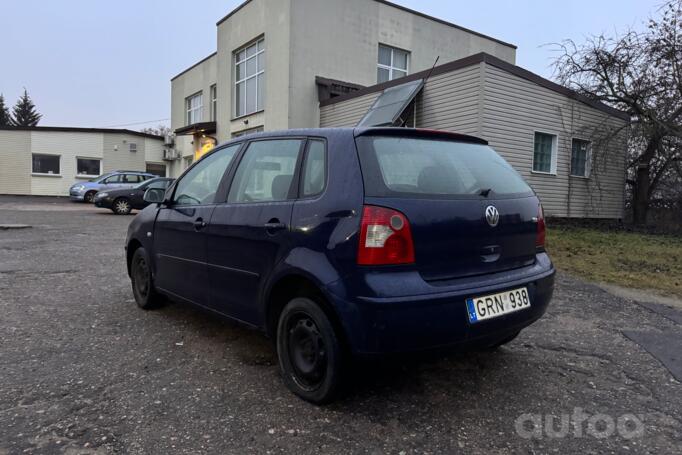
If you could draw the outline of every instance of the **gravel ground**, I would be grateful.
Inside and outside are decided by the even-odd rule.
[[[101,454],[236,453],[570,453],[682,453],[682,386],[655,357],[623,335],[622,331],[665,333],[679,343],[682,327],[671,318],[569,276],[559,275],[554,299],[546,316],[521,334],[514,342],[496,352],[457,354],[439,358],[384,362],[356,367],[355,380],[346,397],[327,407],[314,407],[289,394],[279,379],[273,345],[259,334],[183,305],[171,305],[155,312],[143,312],[135,307],[125,269],[123,243],[130,217],[120,217],[89,206],[28,198],[0,198],[0,224],[31,224],[30,230],[0,230],[0,454],[31,453]]]

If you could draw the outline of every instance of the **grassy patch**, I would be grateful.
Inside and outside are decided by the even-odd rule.
[[[563,226],[549,226],[547,238],[547,249],[557,268],[593,281],[610,283],[627,287],[642,289],[652,289],[664,294],[682,297],[682,239],[678,237],[608,230],[599,230],[579,227]]]

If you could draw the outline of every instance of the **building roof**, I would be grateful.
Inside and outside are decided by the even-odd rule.
[[[390,2],[386,0],[372,0],[374,1],[421,17],[470,33],[483,38],[488,39],[503,45],[516,49],[517,46],[469,29],[433,16]],[[216,23],[217,27],[223,22],[228,19],[252,1],[253,0],[246,0],[227,14]]]
[[[217,51],[216,51],[185,69],[170,79],[172,81],[189,71],[213,57],[217,55]]]
[[[73,132],[94,133],[125,134],[149,138],[152,139],[163,140],[165,137],[126,129],[98,128],[66,127],[42,126],[34,126],[30,127],[26,126],[0,126],[0,130],[5,131],[35,131],[58,132]]]
[[[348,94],[328,99],[320,102],[320,107],[334,104],[376,92],[414,80],[422,79],[430,75],[433,76],[464,68],[484,62],[510,73],[585,104],[611,115],[625,120],[629,120],[629,114],[596,101],[520,67],[509,63],[486,53],[479,53],[464,58],[449,62],[439,66],[386,82],[363,88]]]

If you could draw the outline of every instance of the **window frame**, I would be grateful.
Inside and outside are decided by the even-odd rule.
[[[192,162],[169,186],[166,191],[168,207],[188,207],[211,206],[225,203],[231,184],[232,175],[244,149],[245,142],[231,142],[223,145],[212,150],[203,156],[198,160]],[[211,204],[191,205],[175,204],[174,199],[178,184],[194,166],[213,154],[234,146],[238,146],[234,156],[224,173],[219,183],[214,200]]]
[[[558,133],[541,130],[534,130],[532,138],[531,161],[531,173],[535,174],[551,176],[556,176],[557,174],[558,153],[559,137]],[[545,171],[535,170],[535,139],[537,134],[542,134],[552,136],[552,146],[550,160],[550,172]]]
[[[185,97],[185,120],[186,126],[192,125],[203,121],[203,91],[201,90]],[[199,101],[199,106],[192,108],[191,105],[191,100],[198,97]],[[198,113],[198,116],[194,117],[194,113]]]
[[[263,67],[259,72],[257,64],[258,56],[265,53],[265,38],[263,35],[238,48],[232,52],[232,72],[234,83],[232,89],[232,94],[234,102],[232,105],[233,120],[252,115],[264,111],[265,85],[265,76],[263,76],[263,83],[262,94],[263,100],[260,100],[258,95],[259,89],[258,77],[265,74],[265,57],[263,57]],[[246,108],[246,96],[244,99],[244,112],[240,112],[237,103],[238,99],[237,94],[240,84],[245,84],[250,80],[256,78],[256,106],[254,111],[248,112]],[[250,76],[247,76],[241,79],[237,79],[237,65],[244,63],[245,67],[247,62],[252,59],[256,59],[256,73]],[[255,45],[256,47],[256,53],[248,57],[245,56],[243,60],[238,60],[240,53]],[[262,49],[258,50],[258,43],[262,43]]]
[[[571,139],[571,148],[570,165],[569,176],[578,178],[589,179],[591,174],[592,148],[592,141],[588,139],[582,137],[572,136]],[[587,147],[585,159],[585,175],[574,174],[573,165],[573,142],[576,140],[588,143],[587,144]]]
[[[301,136],[294,135],[290,136],[275,136],[260,138],[248,139],[244,141],[230,173],[224,203],[237,206],[260,204],[275,204],[292,203],[299,199],[300,178],[302,170],[302,162],[309,138],[308,136]],[[232,202],[228,201],[229,193],[234,183],[234,179],[236,172],[251,144],[263,141],[276,141],[278,140],[300,140],[301,142],[292,178],[292,183],[296,181],[296,184],[291,186],[286,200],[280,201],[264,201]]]
[[[102,163],[103,159],[95,157],[75,156],[76,164],[76,178],[90,178],[97,177],[102,175]],[[78,160],[82,160],[91,160],[95,161],[95,160],[99,162],[99,169],[98,173],[93,175],[89,174],[82,174],[78,172]]]
[[[217,82],[209,87],[210,107],[209,120],[213,122],[217,121]]]
[[[62,171],[61,160],[62,156],[58,154],[42,153],[31,153],[31,175],[34,176],[63,177],[61,171]],[[33,156],[41,156],[58,157],[58,173],[54,173],[36,172],[33,166]]]
[[[138,150],[136,142],[129,142],[128,144],[129,152],[132,153],[137,153]]]
[[[394,70],[402,72],[405,72],[405,75],[399,77],[407,77],[410,73],[410,68],[411,52],[405,49],[400,48],[381,43],[378,43],[377,52],[377,83],[382,83],[391,81],[398,78],[393,76]],[[405,52],[406,56],[406,68],[404,69],[394,66],[394,55],[395,51]],[[379,53],[381,47],[388,48],[391,52],[391,58],[390,65],[384,65],[379,62]],[[389,71],[389,77],[388,81],[379,82],[378,69],[384,69]]]
[[[311,136],[306,138],[306,142],[300,168],[299,177],[297,184],[297,188],[295,200],[314,200],[318,199],[326,192],[329,178],[329,158],[327,142],[326,138]],[[310,146],[314,141],[322,142],[324,147],[324,158],[325,170],[323,188],[317,193],[309,195],[303,195],[305,172],[305,168],[308,158]]]

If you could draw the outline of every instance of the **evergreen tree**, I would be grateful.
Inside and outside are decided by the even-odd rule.
[[[17,101],[13,109],[13,124],[16,126],[36,126],[40,120],[42,116],[36,109],[32,101],[28,95],[26,89],[24,89],[24,94]]]
[[[12,119],[8,108],[5,104],[5,100],[2,94],[0,94],[0,126],[12,126]]]

